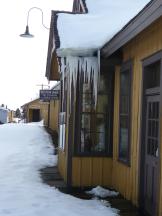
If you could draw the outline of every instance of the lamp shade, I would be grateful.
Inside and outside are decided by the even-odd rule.
[[[25,31],[25,33],[24,34],[20,34],[21,37],[32,38],[35,36],[31,34],[30,34],[29,30],[29,26],[27,24]]]

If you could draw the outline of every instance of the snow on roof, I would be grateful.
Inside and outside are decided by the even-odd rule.
[[[8,111],[8,109],[4,107],[0,106],[0,110]]]
[[[96,50],[100,48],[107,42],[119,31],[136,15],[151,1],[149,0],[113,0],[115,1],[109,0],[86,0],[88,10],[88,14],[70,14],[62,13],[58,14],[58,24],[57,26],[60,39],[60,47],[57,51],[57,54],[61,56],[68,55],[87,55],[92,53]]]

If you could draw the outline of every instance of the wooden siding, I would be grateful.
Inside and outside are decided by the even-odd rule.
[[[44,121],[44,125],[46,125],[47,127],[48,123],[48,103],[46,103],[42,102],[40,111],[41,119],[45,120]]]
[[[50,113],[49,124],[49,128],[53,130],[58,132],[58,117],[59,113],[58,115],[59,109],[59,100],[51,100],[50,103]]]
[[[50,76],[50,80],[54,80],[59,81],[60,79],[59,67],[58,62],[55,51],[52,58],[51,66],[51,70],[49,71],[51,71]]]
[[[8,112],[8,122],[13,122],[14,121],[15,111],[11,110]]]
[[[65,182],[66,182],[67,176],[67,158],[65,152],[63,150],[59,149],[58,156],[58,169]]]
[[[93,157],[73,157],[72,164],[72,185],[75,186],[79,187],[86,186],[90,186],[103,185],[109,187],[113,186],[112,185],[112,160],[111,158]]]
[[[27,122],[32,122],[32,109],[28,109],[28,110],[27,114],[28,112],[27,117]]]
[[[126,61],[132,58],[133,62],[133,66],[132,101],[132,114],[131,119],[132,117],[131,144],[131,166],[129,167],[123,164],[118,161],[118,136],[119,136],[118,132],[119,124],[118,125],[119,115],[119,73],[120,67],[116,68],[115,79],[115,94],[114,99],[115,97],[114,116],[114,143],[113,166],[113,179],[112,177],[113,186],[124,195],[124,197],[132,201],[136,205],[138,205],[139,187],[139,151],[141,114],[142,76],[142,60],[147,57],[157,52],[158,51],[162,50],[162,17],[158,20],[148,28],[127,44],[123,49],[123,61]],[[160,202],[160,208],[159,215],[162,215],[162,179],[161,177]],[[162,128],[161,130],[161,140],[162,138]],[[161,156],[162,154],[162,147],[161,149]],[[161,161],[161,168],[162,166],[162,159]]]

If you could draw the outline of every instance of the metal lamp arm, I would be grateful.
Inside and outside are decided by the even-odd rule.
[[[42,23],[43,27],[47,29],[48,30],[50,29],[48,27],[44,25],[43,14],[43,12],[41,8],[37,7],[33,7],[28,10],[27,19],[27,25],[28,27],[29,19],[29,15],[31,11],[31,10],[36,9],[40,11],[42,15]]]

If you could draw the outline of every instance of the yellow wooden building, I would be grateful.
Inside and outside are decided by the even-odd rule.
[[[49,111],[49,122],[48,127],[54,131],[56,131],[58,134],[58,127],[59,111],[59,100],[50,100]],[[60,90],[60,83],[58,83],[51,89],[54,90]]]
[[[21,107],[23,111],[25,120],[25,122],[38,122],[42,120],[44,121],[44,125],[47,126],[48,124],[48,111],[49,103],[47,102],[43,102],[39,100],[41,99],[36,99],[34,100],[29,102],[25,104]]]
[[[162,216],[162,179],[161,175],[162,171],[162,147],[161,149],[162,137],[162,61],[162,0],[152,0],[109,41],[102,47],[98,53],[97,57],[100,62],[100,78],[98,90],[97,104],[94,109],[94,100],[91,87],[83,79],[77,80],[77,85],[75,86],[68,83],[68,73],[64,77],[61,70],[61,90],[59,124],[59,140],[60,138],[58,167],[62,176],[69,187],[74,186],[81,187],[101,185],[107,187],[113,188],[121,193],[126,199],[131,200],[133,204],[141,208],[141,210],[151,216]],[[58,12],[53,12],[51,22],[50,35],[46,75],[49,80],[58,79],[58,74],[59,66],[63,64],[61,57],[56,55],[56,49],[51,56],[51,53],[53,49],[52,45],[55,37],[55,49],[59,48],[59,36],[57,30],[57,22]],[[74,1],[74,11],[87,13],[86,1]],[[65,64],[67,64],[68,58],[64,57]]]
[[[15,111],[13,110],[9,110],[8,113],[8,122],[10,123],[14,122],[15,115]]]

